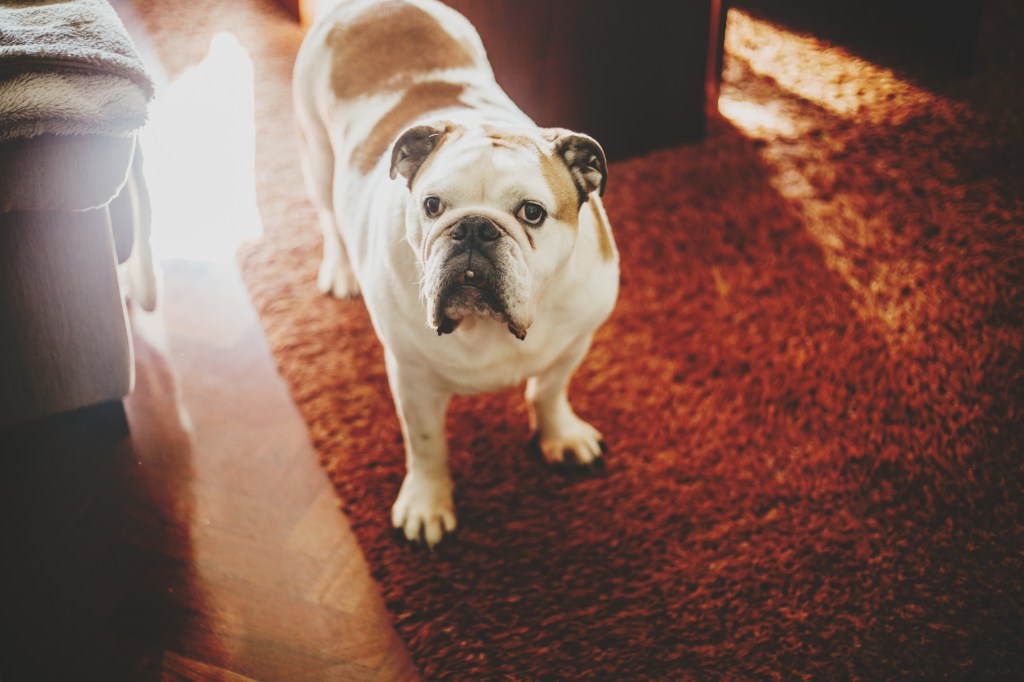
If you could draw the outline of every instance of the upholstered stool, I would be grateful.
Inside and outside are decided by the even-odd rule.
[[[143,209],[145,189],[137,164],[137,132],[143,123],[153,88],[116,13],[102,0],[24,3],[0,1],[0,336],[0,426],[109,401],[118,401],[131,390],[133,378],[132,347],[117,269],[132,249],[140,219],[149,219]]]
[[[134,137],[118,138],[43,136],[0,144],[0,287],[0,425],[108,401],[120,400],[132,387],[132,350],[117,272],[117,260],[109,204],[124,188],[134,153]],[[132,225],[118,225],[123,243],[131,244]]]

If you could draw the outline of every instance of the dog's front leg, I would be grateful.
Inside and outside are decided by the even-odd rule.
[[[571,464],[591,465],[602,456],[603,444],[601,434],[591,425],[577,416],[568,401],[568,383],[589,348],[592,339],[588,336],[580,340],[568,350],[549,368],[528,380],[525,394],[531,428],[539,433],[539,446],[546,461],[553,465]]]
[[[453,487],[448,468],[448,447],[445,432],[445,417],[451,394],[440,390],[428,375],[414,368],[402,367],[389,351],[385,356],[388,376],[403,434],[406,456],[406,475],[392,510],[392,522],[394,527],[401,530],[410,542],[425,542],[431,549],[442,540],[445,534],[453,532],[456,526],[453,498]]]

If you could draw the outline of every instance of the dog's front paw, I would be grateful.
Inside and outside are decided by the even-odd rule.
[[[410,542],[423,542],[431,549],[441,541],[446,533],[452,533],[457,526],[452,494],[452,482],[446,477],[429,477],[409,472],[406,476],[398,496],[392,508],[392,523],[394,528],[401,530]]]
[[[547,463],[553,465],[576,464],[586,466],[593,464],[603,455],[603,437],[593,426],[574,415],[561,424],[542,430],[539,440],[540,449]]]
[[[325,259],[321,264],[318,274],[318,289],[325,294],[329,294],[338,299],[345,299],[358,297],[360,293],[359,283],[351,269],[339,263]]]

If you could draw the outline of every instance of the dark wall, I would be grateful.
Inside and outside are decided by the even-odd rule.
[[[874,62],[912,73],[958,75],[968,75],[974,62],[977,38],[984,4],[983,0],[727,0],[727,5],[750,11],[757,16],[782,24],[795,31],[809,34],[844,47]]]
[[[622,158],[657,148],[697,141],[703,136],[707,107],[716,100],[714,68],[708,69],[709,58],[714,65],[717,29],[713,27],[718,0],[675,2],[636,0],[632,2],[597,2],[585,0],[446,0],[473,23],[481,35],[500,84],[523,109],[541,125],[567,127],[597,137],[611,158]]]

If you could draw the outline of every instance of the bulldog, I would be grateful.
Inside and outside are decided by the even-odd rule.
[[[453,394],[473,394],[524,383],[530,423],[547,463],[590,465],[603,455],[602,436],[575,413],[568,400],[568,382],[589,349],[593,334],[611,313],[618,294],[618,254],[601,200],[607,176],[605,152],[593,138],[566,129],[537,127],[497,85],[478,33],[462,15],[434,0],[347,0],[335,6],[314,24],[301,47],[294,69],[294,97],[307,187],[320,216],[324,247],[318,281],[320,290],[340,298],[362,295],[383,348],[388,379],[404,439],[406,474],[391,513],[392,524],[410,540],[432,547],[457,528],[445,427],[447,407]]]

